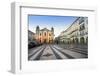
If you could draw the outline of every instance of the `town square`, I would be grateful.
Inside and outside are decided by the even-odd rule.
[[[54,16],[38,15],[29,15],[28,18],[28,27],[29,25],[28,34],[28,59],[29,61],[38,60],[48,60],[65,59],[80,59],[88,58],[88,17],[69,16]]]

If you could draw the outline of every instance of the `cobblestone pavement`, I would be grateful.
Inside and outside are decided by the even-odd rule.
[[[42,45],[38,47],[33,48],[28,50],[28,60],[49,60],[64,59],[75,59],[84,58],[88,58],[88,54],[87,49],[75,48],[65,48],[59,45],[51,44],[45,44],[43,45]]]

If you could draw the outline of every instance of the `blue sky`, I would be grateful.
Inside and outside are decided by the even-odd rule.
[[[29,15],[28,17],[28,21],[29,25],[28,23],[29,27],[29,31],[30,30],[35,33],[36,28],[37,24],[40,28],[41,29],[46,28],[51,29],[51,27],[54,27],[54,33],[56,38],[62,31],[63,31],[69,27],[78,17],[72,16],[49,16],[35,15]]]

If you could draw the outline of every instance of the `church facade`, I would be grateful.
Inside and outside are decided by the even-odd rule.
[[[54,28],[52,26],[51,30],[50,30],[46,28],[40,29],[40,27],[38,25],[36,28],[36,40],[40,43],[53,43],[54,41]]]

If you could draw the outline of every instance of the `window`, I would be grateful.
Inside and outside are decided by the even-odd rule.
[[[40,44],[41,42],[41,37],[40,39]]]
[[[84,22],[80,27],[80,31],[85,29],[85,27]]]
[[[46,36],[46,31],[44,35]]]
[[[40,35],[41,37],[41,32]]]
[[[51,36],[51,34],[48,35]]]

